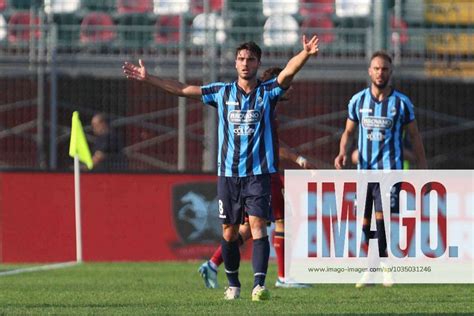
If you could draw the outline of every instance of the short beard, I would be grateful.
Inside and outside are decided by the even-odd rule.
[[[374,81],[373,83],[378,89],[382,90],[386,88],[388,84],[388,81],[386,81],[381,84],[376,84]]]

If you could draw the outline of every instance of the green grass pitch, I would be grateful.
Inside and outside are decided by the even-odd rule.
[[[62,269],[25,273],[7,276],[0,276],[0,315],[158,315],[169,314],[180,315],[251,314],[255,315],[268,314],[278,315],[297,314],[416,314],[474,314],[474,285],[396,285],[391,288],[384,288],[380,285],[356,290],[352,284],[337,285],[333,284],[314,285],[311,289],[278,289],[274,287],[276,268],[275,263],[270,265],[267,285],[271,292],[271,300],[263,302],[251,302],[252,269],[249,261],[241,264],[242,299],[234,301],[223,301],[223,287],[226,283],[223,269],[219,275],[220,289],[206,289],[197,271],[201,262],[162,262],[160,263],[88,263]],[[0,266],[0,270],[12,267]]]

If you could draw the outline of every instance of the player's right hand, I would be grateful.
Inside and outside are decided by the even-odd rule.
[[[341,169],[346,166],[346,164],[347,156],[343,154],[339,154],[335,159],[334,161],[334,165],[336,169]]]
[[[143,81],[147,80],[148,76],[145,65],[141,59],[139,59],[139,66],[137,66],[131,63],[127,62],[124,63],[122,67],[124,73],[128,80],[129,79],[133,79],[141,81]]]

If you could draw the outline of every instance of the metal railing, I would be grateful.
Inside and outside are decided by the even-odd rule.
[[[451,148],[444,138],[454,137],[462,142],[472,130],[473,115],[467,96],[455,90],[440,96],[438,89],[446,89],[455,85],[470,92],[474,81],[474,10],[470,2],[455,2],[462,8],[456,21],[453,8],[445,5],[443,1],[396,1],[393,8],[386,7],[386,22],[374,13],[372,1],[369,16],[337,16],[335,0],[333,8],[319,6],[319,2],[299,2],[296,11],[284,23],[266,27],[269,17],[264,14],[267,1],[224,1],[219,10],[213,13],[209,2],[192,2],[188,10],[177,15],[164,15],[151,12],[139,16],[119,14],[114,1],[107,2],[114,23],[108,26],[81,26],[81,22],[90,10],[84,9],[74,13],[56,14],[44,7],[30,8],[30,17],[38,16],[38,25],[12,25],[8,23],[17,10],[9,9],[1,13],[6,23],[0,23],[0,110],[0,167],[67,169],[69,165],[67,154],[70,115],[73,110],[80,110],[90,142],[94,141],[88,122],[94,112],[106,112],[113,127],[120,131],[126,142],[125,152],[130,160],[128,168],[132,170],[212,170],[214,165],[215,137],[213,111],[204,110],[199,103],[185,103],[156,90],[124,79],[121,70],[122,61],[144,59],[150,70],[163,76],[197,84],[218,80],[226,81],[235,79],[234,48],[240,41],[254,38],[263,48],[262,67],[283,66],[291,56],[300,49],[299,37],[303,34],[318,34],[321,39],[319,56],[311,60],[299,74],[294,86],[297,91],[291,106],[284,105],[279,111],[284,140],[325,167],[330,167],[345,117],[345,107],[350,96],[367,83],[366,68],[371,53],[383,42],[394,57],[396,83],[415,95],[412,100],[419,109],[420,127],[428,142],[427,151],[434,167],[443,167],[456,151],[469,158],[474,156],[469,146]],[[447,115],[461,124],[456,128],[443,126],[447,123],[439,118]],[[214,16],[200,24],[195,18],[204,11]],[[376,29],[376,19],[386,24],[386,33]],[[280,1],[292,9],[295,1]],[[414,83],[417,88],[413,91],[407,83]],[[375,34],[386,34],[383,41]],[[201,12],[195,9],[196,3],[202,7]],[[452,114],[454,107],[462,108]]]

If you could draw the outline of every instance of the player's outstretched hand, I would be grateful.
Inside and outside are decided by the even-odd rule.
[[[141,59],[139,59],[139,66],[137,66],[131,63],[127,62],[124,63],[122,67],[125,75],[128,79],[133,79],[141,81],[143,81],[147,80],[148,76],[145,65]]]
[[[347,159],[346,155],[339,154],[335,159],[334,161],[334,165],[336,169],[341,169],[346,165],[346,161]]]
[[[303,49],[310,55],[314,55],[316,56],[319,50],[319,45],[318,47],[319,41],[319,40],[317,36],[315,35],[308,41],[307,42],[306,37],[304,34],[302,39]]]

